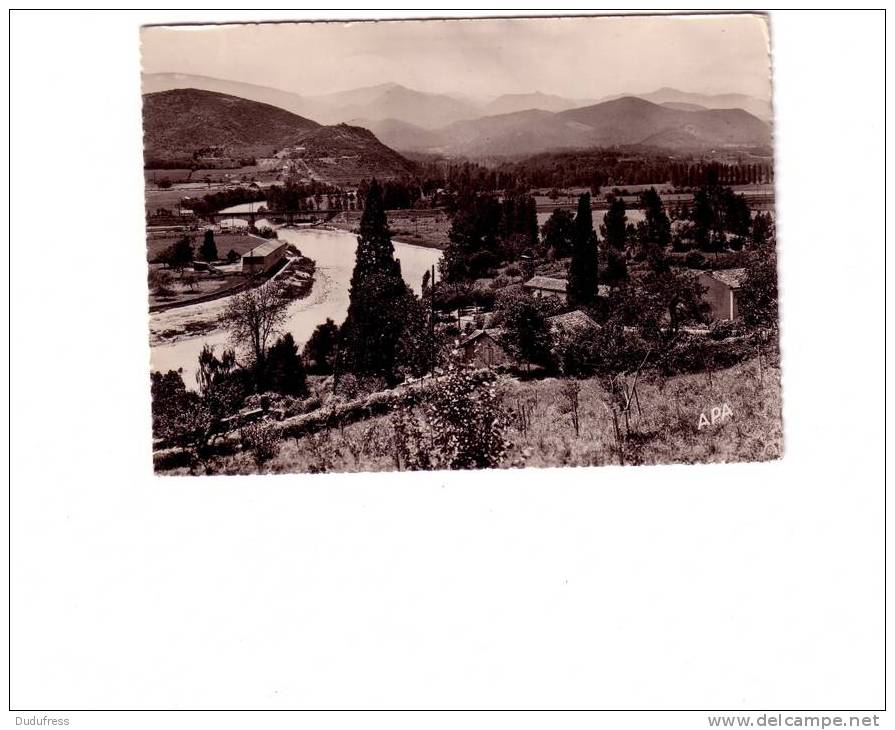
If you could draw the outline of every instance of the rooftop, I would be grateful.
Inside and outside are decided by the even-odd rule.
[[[575,310],[564,314],[552,316],[548,318],[551,328],[560,328],[566,330],[583,330],[594,329],[598,327],[597,323],[589,316],[584,312],[580,310]]]
[[[503,333],[503,329],[499,328],[494,328],[490,329],[476,329],[467,336],[461,339],[460,344],[465,345],[475,340],[484,335],[487,335],[494,339],[498,338]]]
[[[745,278],[746,272],[746,268],[733,268],[729,269],[710,271],[705,271],[706,274],[734,289],[741,287]]]
[[[536,276],[524,283],[524,287],[565,293],[567,288],[567,280],[563,279],[545,276]]]
[[[277,239],[270,239],[243,254],[243,258],[248,257],[264,257],[276,251],[280,248],[285,246],[286,243]]]

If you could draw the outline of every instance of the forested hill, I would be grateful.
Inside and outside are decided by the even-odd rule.
[[[216,92],[194,89],[177,89],[143,95],[143,112],[146,167],[165,166],[178,161],[186,166],[192,161],[233,160],[270,169],[294,170],[302,175],[321,180],[357,180],[374,177],[386,179],[407,174],[413,170],[413,163],[383,144],[365,128],[344,125],[324,126],[314,121],[270,105]]]
[[[282,147],[319,128],[321,124],[273,106],[215,92],[193,89],[178,89],[169,91],[145,94],[143,100],[144,138],[147,156],[164,157],[182,156],[196,152],[216,149],[230,156],[245,156],[245,151],[260,147]]]

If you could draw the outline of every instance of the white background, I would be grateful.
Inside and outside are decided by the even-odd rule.
[[[437,474],[158,479],[151,475],[138,37],[140,22],[302,17],[296,11],[167,12],[13,15],[11,39],[11,441],[12,715],[70,716],[75,727],[184,727],[206,722],[225,727],[361,724],[407,727],[502,723],[525,726],[706,727],[704,713],[417,717],[303,716],[71,714],[77,709],[656,709],[869,712],[883,708],[884,406],[884,15],[773,13],[786,454],[780,463]]]

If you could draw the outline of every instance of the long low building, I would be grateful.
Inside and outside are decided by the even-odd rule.
[[[242,255],[241,266],[243,273],[252,274],[263,273],[268,271],[279,263],[285,256],[287,244],[276,239],[270,239]]]

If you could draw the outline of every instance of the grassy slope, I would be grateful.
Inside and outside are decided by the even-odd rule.
[[[529,425],[524,430],[516,417],[507,437],[511,445],[502,465],[508,467],[582,466],[625,463],[678,463],[770,460],[782,456],[782,407],[778,368],[764,368],[759,382],[757,360],[753,359],[713,374],[701,373],[662,378],[648,377],[641,380],[638,389],[642,415],[633,415],[631,423],[632,434],[622,454],[617,446],[612,420],[605,405],[607,395],[597,380],[582,380],[579,398],[580,435],[576,437],[562,392],[563,380],[554,379],[526,382],[509,381],[502,384],[504,404],[514,414],[525,408],[529,415]],[[388,415],[302,438],[283,441],[278,455],[264,468],[268,473],[333,472],[394,470],[394,432]],[[216,458],[214,473],[245,474],[258,472],[247,453]],[[724,423],[699,429],[699,417],[703,412],[710,418],[711,408],[728,404],[734,415]],[[180,469],[170,473],[186,473],[186,469]]]

